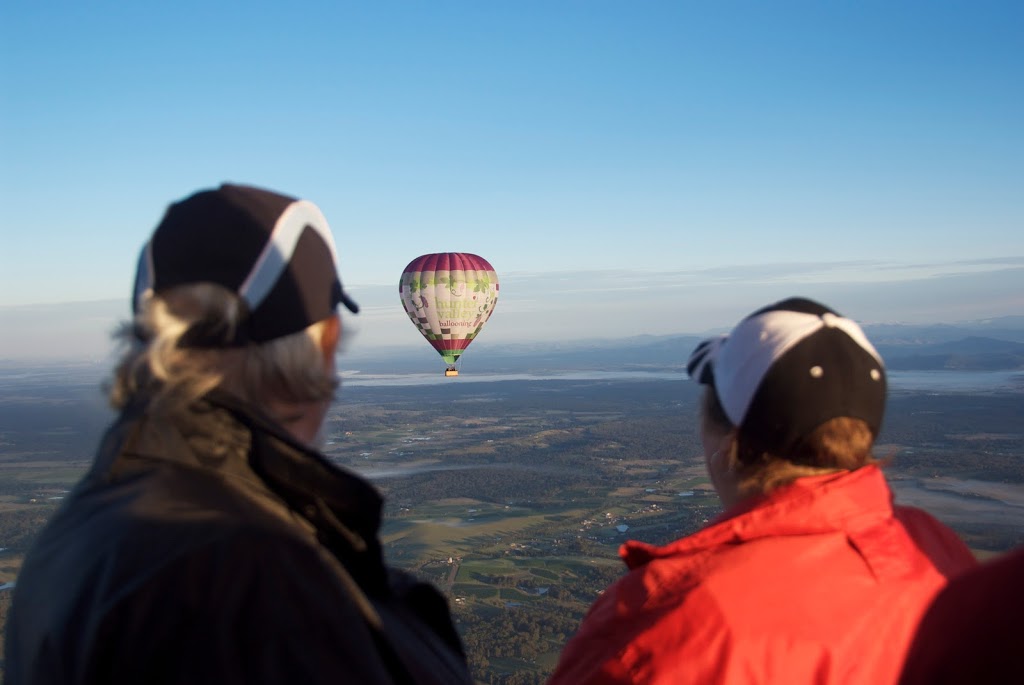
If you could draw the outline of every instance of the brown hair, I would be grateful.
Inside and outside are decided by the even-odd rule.
[[[800,477],[841,470],[854,470],[877,461],[871,452],[875,437],[865,421],[847,417],[833,418],[820,425],[804,437],[785,455],[774,454],[762,447],[758,436],[733,425],[724,410],[712,384],[705,389],[702,405],[703,418],[725,433],[735,429],[736,435],[733,448],[741,483],[740,490],[746,494],[757,492],[767,493]]]

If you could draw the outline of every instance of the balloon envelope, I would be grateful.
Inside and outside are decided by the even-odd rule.
[[[403,271],[399,286],[400,299],[413,324],[450,366],[454,365],[468,345],[474,340],[494,310],[498,295],[498,279],[493,267],[484,259],[471,253],[434,253],[416,257]]]

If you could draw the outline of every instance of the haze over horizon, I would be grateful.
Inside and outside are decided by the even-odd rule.
[[[1005,301],[990,301],[987,310],[975,306],[968,293],[962,300],[934,301],[927,282],[872,286],[844,284],[801,289],[788,284],[761,285],[757,292],[771,296],[755,300],[746,286],[730,286],[727,305],[712,311],[697,298],[686,300],[683,287],[644,291],[648,308],[629,307],[629,300],[636,297],[636,289],[611,290],[589,304],[567,308],[564,301],[547,303],[539,293],[503,294],[490,322],[466,356],[485,359],[489,349],[520,345],[570,347],[575,343],[605,340],[611,342],[644,336],[700,336],[727,331],[743,316],[766,302],[798,294],[816,297],[867,327],[890,325],[913,328],[932,326],[982,326],[987,322],[1009,321],[1013,328],[1024,328],[1024,317]],[[112,360],[116,349],[111,333],[128,317],[129,298],[93,301],[0,307],[0,361]],[[364,357],[384,348],[389,351],[407,349],[422,352],[433,361],[436,356],[409,322],[392,287],[351,288],[352,296],[362,305],[359,315],[342,315],[346,332],[342,356]],[[906,308],[902,316],[871,318],[868,304],[894,297],[894,289]],[[524,287],[531,284],[542,291],[545,281],[513,276],[509,280]],[[658,305],[677,316],[657,318]],[[852,311],[840,305],[861,302],[861,310]],[[690,286],[690,291],[699,291],[701,286]]]

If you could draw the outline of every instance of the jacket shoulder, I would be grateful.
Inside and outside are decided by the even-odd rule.
[[[915,507],[898,506],[894,508],[894,518],[899,521],[915,544],[941,574],[949,578],[957,575],[977,565],[976,558],[957,533],[928,513]]]

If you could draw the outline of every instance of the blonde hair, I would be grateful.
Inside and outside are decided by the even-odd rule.
[[[852,470],[877,462],[872,452],[875,437],[865,421],[847,417],[837,417],[827,421],[805,436],[785,455],[775,454],[761,446],[759,437],[731,424],[713,386],[707,386],[703,397],[702,417],[724,433],[735,430],[737,435],[732,445],[732,455],[739,477],[739,491],[743,494],[767,493],[798,478],[844,470]]]
[[[268,400],[287,402],[321,401],[332,397],[338,385],[336,375],[324,363],[321,348],[325,322],[321,321],[299,332],[263,343],[234,347],[190,347],[187,340],[201,332],[203,339],[230,341],[246,314],[245,303],[229,290],[215,284],[197,284],[173,288],[158,295],[148,295],[132,322],[123,324],[115,335],[125,347],[110,384],[108,397],[112,406],[120,408],[140,397],[169,411],[180,408],[215,389],[220,389],[252,404],[264,404]]]

